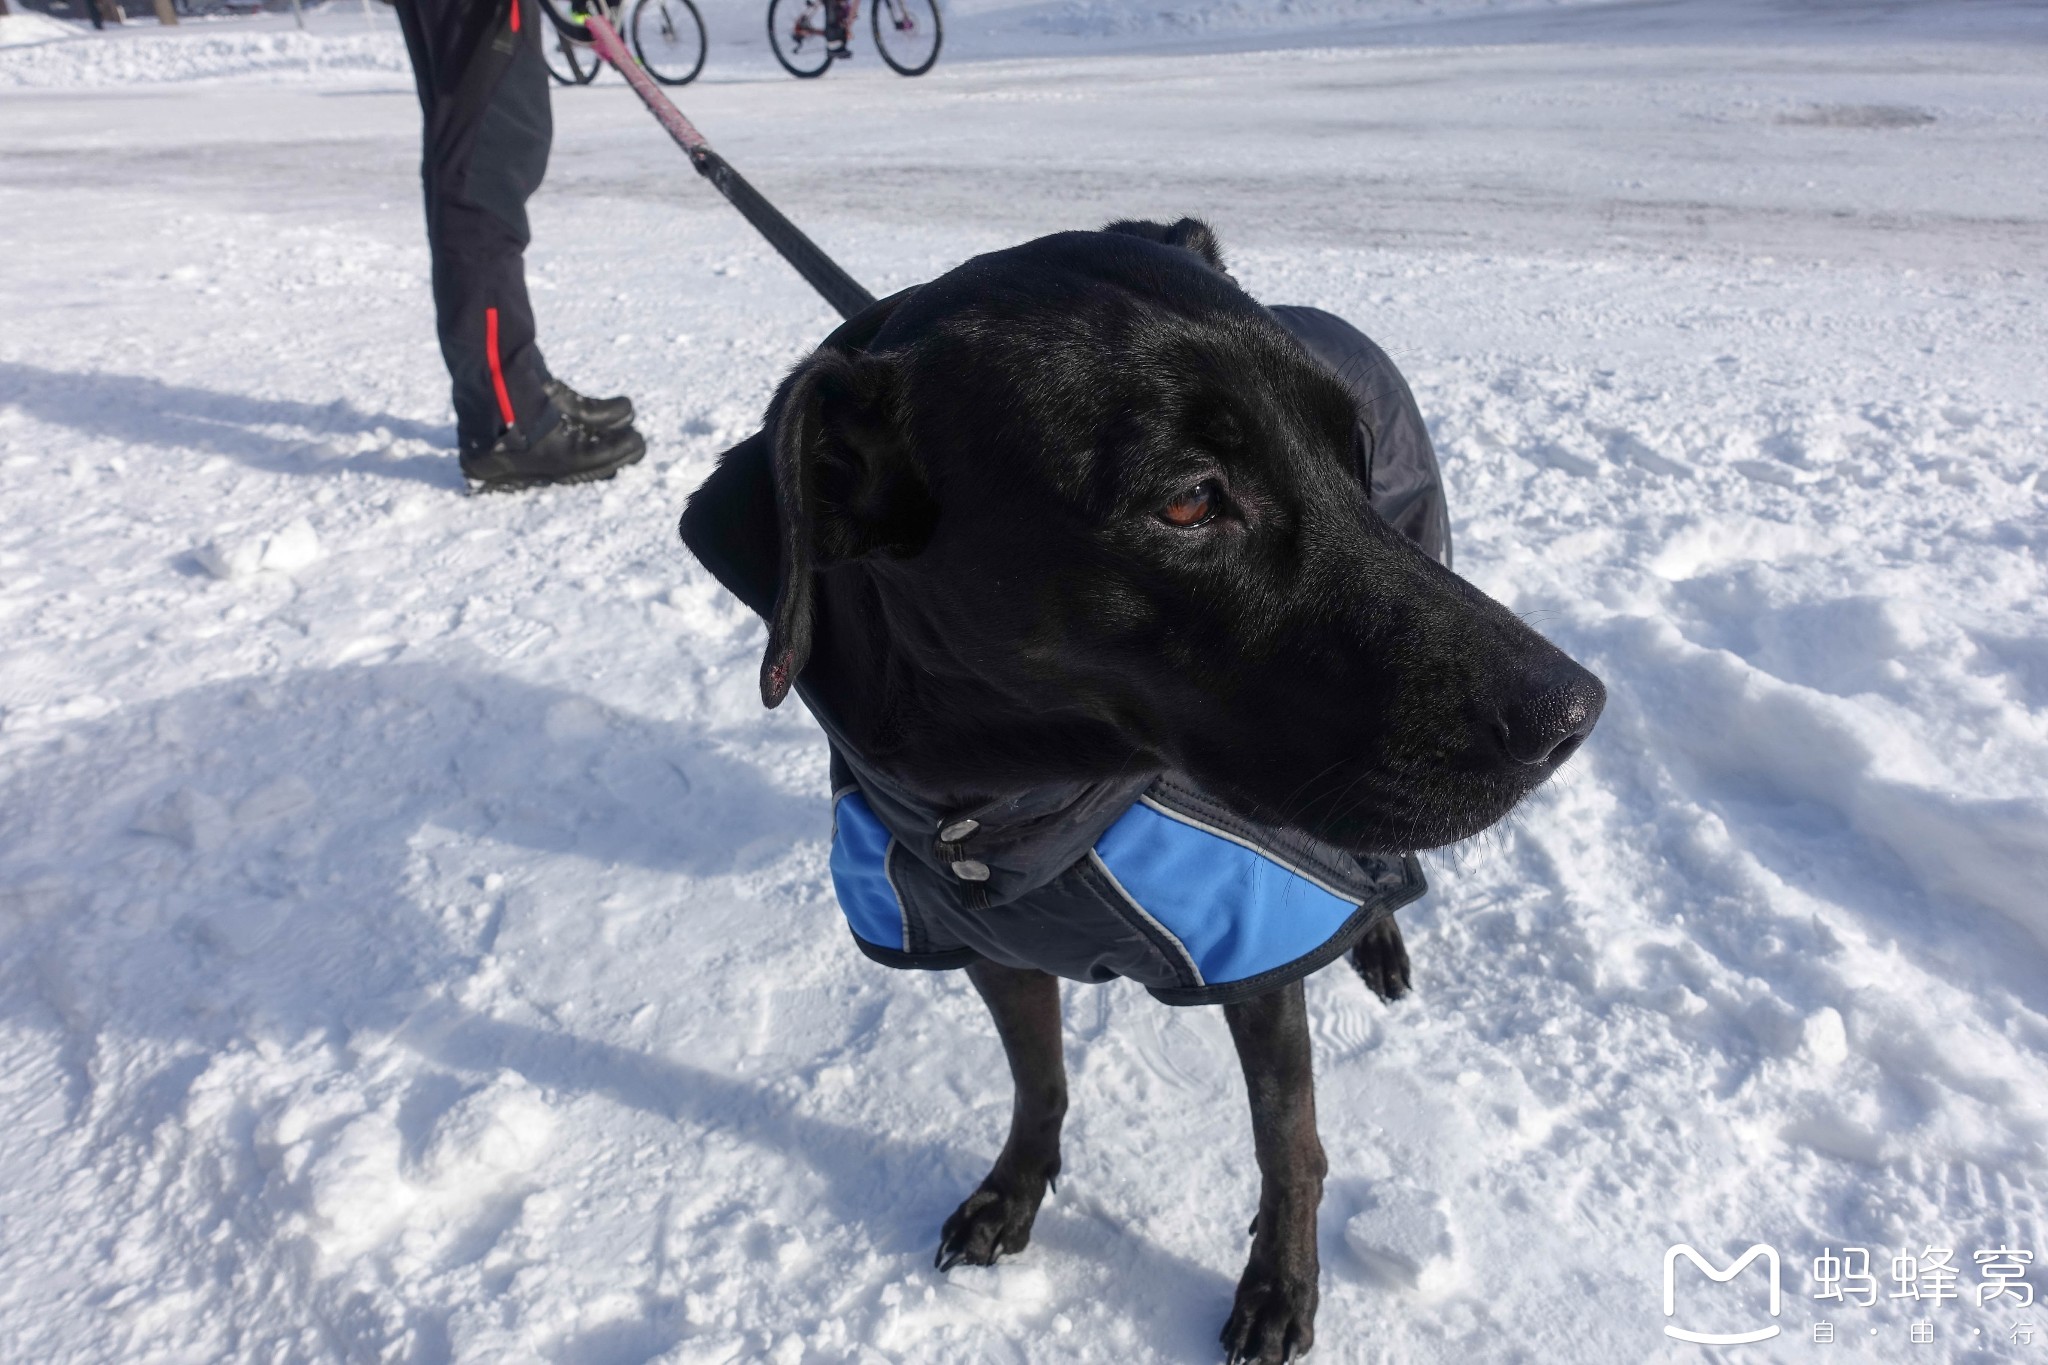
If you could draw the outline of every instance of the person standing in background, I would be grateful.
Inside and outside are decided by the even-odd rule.
[[[547,20],[534,0],[395,0],[424,114],[422,176],[439,342],[452,380],[462,472],[484,491],[608,478],[644,455],[645,442],[633,426],[633,405],[625,397],[587,398],[551,375],[541,355],[524,276],[523,253],[530,239],[526,203],[545,175],[552,137],[548,79],[539,44]]]

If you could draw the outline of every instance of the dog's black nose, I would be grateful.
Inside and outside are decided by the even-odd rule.
[[[1607,692],[1597,677],[1570,660],[1560,657],[1522,683],[1519,696],[1507,701],[1495,717],[1494,734],[1508,757],[1519,764],[1556,766],[1570,757],[1594,727],[1604,707]]]

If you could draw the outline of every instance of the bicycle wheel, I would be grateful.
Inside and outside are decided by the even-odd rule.
[[[931,69],[938,56],[942,40],[941,22],[935,0],[871,0],[873,33],[877,49],[887,65],[902,76],[919,76]]]
[[[588,43],[572,38],[550,5],[542,4],[548,20],[538,38],[549,74],[558,83],[564,85],[581,85],[590,83],[598,73],[602,60]]]
[[[690,0],[640,0],[633,13],[631,25],[633,48],[643,67],[658,81],[671,86],[686,85],[700,73],[707,53],[706,33],[700,15]]]
[[[768,33],[776,58],[787,71],[801,79],[820,76],[831,65],[832,57],[826,35],[826,7],[832,0],[771,0],[768,12]]]

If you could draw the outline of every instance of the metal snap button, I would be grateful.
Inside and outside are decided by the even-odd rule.
[[[979,821],[971,818],[965,818],[944,825],[939,832],[940,839],[945,842],[959,842],[969,837],[980,828]]]
[[[958,860],[951,864],[952,872],[963,881],[974,882],[986,882],[990,876],[990,870],[987,864],[977,860]]]

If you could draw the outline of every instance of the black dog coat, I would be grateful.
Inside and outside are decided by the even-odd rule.
[[[1212,1004],[1247,998],[1306,975],[1340,956],[1372,925],[1423,894],[1427,885],[1413,855],[1357,856],[1291,829],[1248,822],[1177,772],[1033,787],[972,809],[944,809],[864,761],[799,677],[796,688],[829,738],[835,814],[830,865],[838,898],[859,948],[887,966],[954,970],[980,956],[1089,983],[1127,976],[1168,1004]],[[1349,388],[1358,403],[1358,455],[1374,509],[1428,553],[1450,564],[1449,530],[1438,463],[1409,389],[1385,353],[1345,321],[1317,308],[1275,307],[1272,315]],[[725,587],[766,618],[777,593],[779,522],[765,431],[733,447],[690,501],[680,528],[686,544]],[[877,333],[906,290],[844,324],[823,345],[857,351]]]

